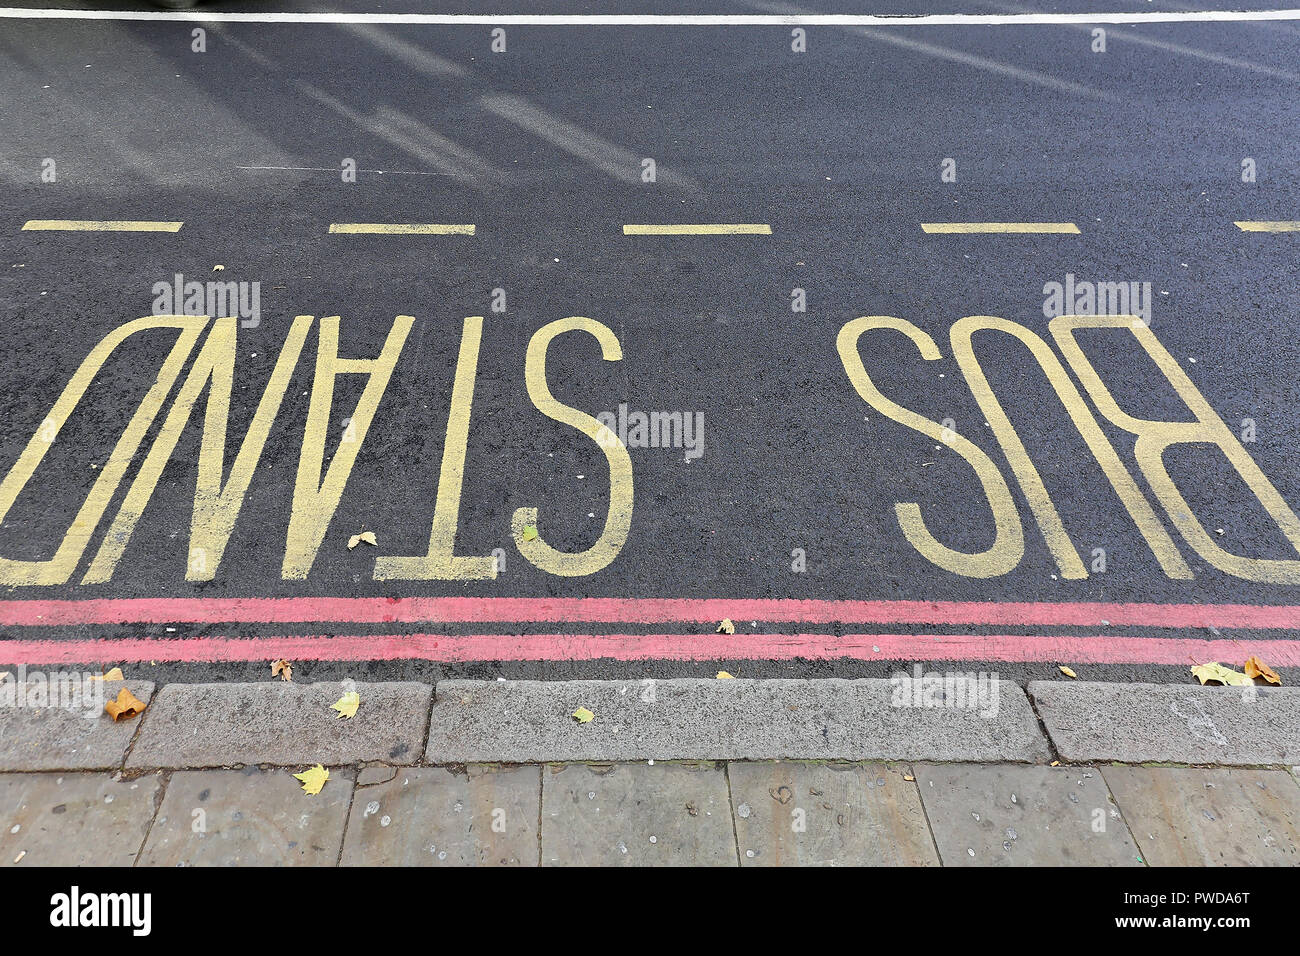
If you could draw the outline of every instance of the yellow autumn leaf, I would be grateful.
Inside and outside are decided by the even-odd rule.
[[[594,719],[594,713],[585,707],[581,706],[571,715],[577,722],[583,724],[590,722]]]
[[[538,536],[538,531],[536,527],[532,525],[527,525],[522,529],[521,538],[524,542],[535,540]]]
[[[1266,664],[1256,656],[1252,656],[1246,660],[1243,668],[1245,675],[1251,678],[1262,678],[1273,685],[1281,685],[1283,680]]]
[[[355,549],[359,544],[364,542],[373,546],[377,546],[377,540],[374,532],[369,531],[365,531],[350,537],[348,545],[349,550]]]
[[[1233,670],[1217,662],[1212,662],[1192,667],[1191,671],[1203,685],[1210,681],[1214,681],[1229,686],[1242,686],[1253,685],[1251,678],[1242,673]]]
[[[115,722],[122,719],[128,719],[137,715],[145,709],[146,705],[132,694],[130,690],[124,687],[120,691],[115,701],[110,701],[105,704],[105,710]]]
[[[735,624],[729,619],[723,619],[716,629],[716,633],[735,634]]]
[[[284,659],[279,659],[271,662],[271,667],[272,677],[279,676],[284,682],[292,682],[292,664]]]
[[[1077,678],[1077,674],[1070,668],[1059,664],[1058,669],[1061,673],[1070,678],[1075,679]]]
[[[734,675],[733,675],[726,671],[718,671],[715,679],[734,679]]]
[[[120,667],[114,667],[109,671],[101,675],[94,675],[89,679],[93,680],[114,681],[121,681],[126,679]]]
[[[329,778],[329,771],[319,764],[318,764],[301,773],[292,774],[295,778],[302,782],[302,789],[309,795],[316,795],[320,793],[325,783]]]
[[[356,714],[360,701],[359,694],[353,690],[344,694],[332,707],[338,714],[336,719],[343,718],[352,718]]]

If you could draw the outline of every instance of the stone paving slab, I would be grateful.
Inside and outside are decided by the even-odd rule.
[[[939,863],[915,783],[905,780],[906,769],[875,764],[816,764],[793,762],[731,763],[727,766],[741,866],[931,866]]]
[[[1059,754],[1073,762],[1114,761],[1125,763],[1159,762],[1245,766],[1293,764],[1300,760],[1300,689],[1255,687],[1241,688],[1196,685],[1116,684],[1101,682],[1033,682],[1027,688]]]
[[[710,763],[690,764],[637,763],[611,765],[554,765],[542,768],[541,858],[544,865],[621,866],[737,866],[737,854],[724,767]]]
[[[17,706],[10,702],[30,700],[38,687],[31,679],[21,685],[11,677],[14,684],[10,691],[0,684],[0,771],[81,770],[108,770],[121,768],[125,754],[143,717],[113,721],[103,709],[104,702],[115,699],[124,686],[148,706],[154,692],[154,683],[140,680],[95,682],[101,685],[90,698],[83,698],[79,707]]]
[[[1292,866],[1300,864],[1300,786],[1286,771],[1126,767],[1106,767],[1101,770],[1148,863],[1157,866]]]
[[[392,779],[357,788],[341,859],[343,865],[392,866],[537,866],[539,853],[538,832],[541,786],[540,767],[503,768],[475,765],[459,774],[440,768],[383,768]]]
[[[749,680],[674,679],[651,681],[443,681],[437,685],[426,755],[430,763],[732,759],[1045,761],[1051,758],[1023,689],[1008,681],[991,681],[987,707],[913,706],[910,694],[900,703],[894,682],[885,679]],[[596,713],[593,721],[581,725],[570,716],[580,706]]]
[[[163,784],[159,774],[150,774],[131,780],[118,780],[115,775],[96,773],[25,773],[21,774],[0,774],[0,867],[88,866],[131,867],[144,840]]]
[[[1000,765],[986,766],[916,766],[918,789],[944,866],[1140,866],[1141,855],[1099,771],[1089,768]]]
[[[400,682],[342,684],[336,681],[307,684],[267,681],[254,683],[210,684],[167,684],[157,694],[126,763],[129,768],[199,768],[264,763],[288,766],[320,763],[328,766],[375,760],[407,765],[419,758],[433,689],[427,684]],[[331,707],[347,689],[355,689],[362,700],[354,718],[342,720]]]
[[[288,769],[264,771],[252,766],[243,770],[178,771],[171,774],[164,797],[139,862],[145,866],[249,866],[336,865],[353,790],[354,771],[333,769],[320,794],[307,795]]]

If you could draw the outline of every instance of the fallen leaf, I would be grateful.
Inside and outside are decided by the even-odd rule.
[[[594,717],[594,713],[585,707],[580,706],[571,716],[579,723],[584,724],[592,721]]]
[[[339,712],[336,719],[343,718],[351,718],[356,714],[360,701],[359,694],[353,690],[344,694],[331,708]]]
[[[89,679],[93,680],[114,681],[121,681],[126,679],[120,667],[115,667],[106,673],[99,675],[94,675]]]
[[[226,266],[218,264],[213,266],[213,271],[223,271]]]
[[[1246,660],[1243,668],[1245,675],[1251,678],[1262,678],[1271,684],[1282,685],[1282,679],[1271,668],[1256,656],[1252,656]]]
[[[271,662],[271,669],[272,677],[280,676],[283,681],[292,682],[292,664],[284,659],[279,659]]]
[[[535,540],[538,536],[538,531],[536,527],[532,525],[527,525],[522,529],[521,538],[524,542]]]
[[[904,780],[910,782],[914,782],[916,778],[912,775],[908,774],[904,774],[903,777]]]
[[[1063,666],[1058,666],[1058,670],[1063,674],[1069,678],[1076,679],[1077,675],[1071,668],[1061,665]]]
[[[364,531],[350,537],[348,545],[348,550],[353,550],[362,542],[369,544],[373,546],[377,546],[377,540],[375,534],[370,531]]]
[[[1054,767],[1060,765],[1060,761],[1056,760],[1054,760],[1048,765]]]
[[[329,778],[329,771],[319,764],[318,764],[301,773],[292,774],[294,777],[302,782],[302,789],[309,795],[316,795],[320,793],[325,783]]]
[[[716,629],[716,633],[725,633],[730,635],[735,633],[735,626],[730,619],[723,619]]]
[[[716,675],[716,679],[734,679],[734,675],[730,674],[729,672],[723,671],[718,671]]]
[[[1244,674],[1233,670],[1217,662],[1212,662],[1192,667],[1191,671],[1203,685],[1210,681],[1214,681],[1229,686],[1242,686],[1253,685],[1253,681]]]
[[[105,710],[115,722],[121,719],[129,719],[139,714],[145,709],[146,705],[132,694],[130,690],[124,687],[120,691],[115,701],[110,701],[105,704]]]

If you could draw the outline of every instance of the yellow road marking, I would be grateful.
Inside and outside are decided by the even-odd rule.
[[[1080,230],[1074,223],[1026,222],[946,222],[942,223],[921,223],[924,233],[952,234],[957,233],[966,234],[987,233],[1080,234]]]
[[[1287,232],[1300,231],[1300,221],[1235,221],[1235,225],[1242,231],[1249,232]]]
[[[715,224],[628,224],[623,226],[623,235],[729,235],[736,234],[759,235],[772,235],[772,230],[769,224],[737,223],[717,223]]]
[[[50,230],[73,231],[162,232],[177,232],[184,223],[179,221],[105,221],[83,220],[29,220],[22,227],[22,231]]]
[[[383,223],[332,223],[329,228],[330,234],[390,234],[413,235],[475,235],[475,224]]]

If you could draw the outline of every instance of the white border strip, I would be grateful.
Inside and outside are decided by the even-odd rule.
[[[298,13],[278,12],[244,13],[195,10],[163,11],[131,11],[21,8],[0,8],[0,19],[61,19],[65,20],[336,24],[572,26],[815,26],[844,27],[963,26],[1252,22],[1300,20],[1300,9],[1245,11],[1224,10],[1123,13],[936,14],[920,16],[816,14],[766,15],[751,14],[729,15],[431,14],[337,13]]]

